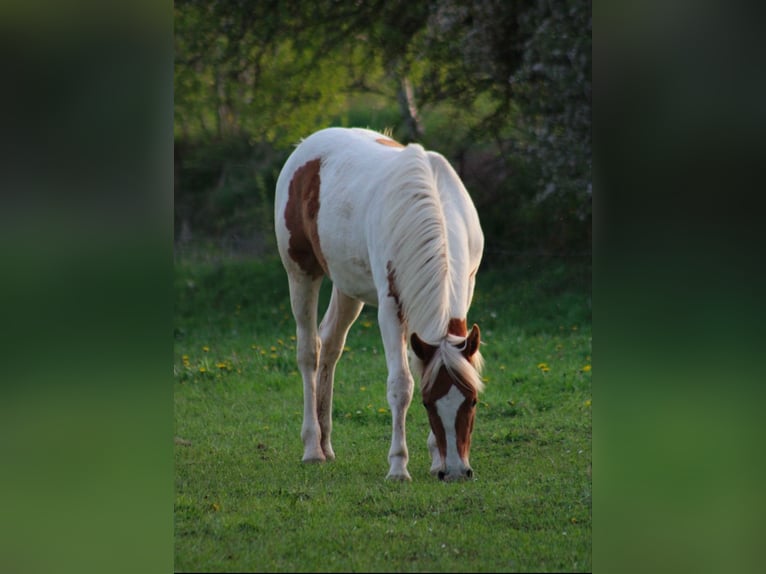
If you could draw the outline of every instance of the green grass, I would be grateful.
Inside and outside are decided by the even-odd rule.
[[[445,484],[430,476],[426,444],[429,423],[416,395],[408,415],[411,484],[386,482],[390,421],[385,389],[386,369],[374,308],[365,308],[350,332],[336,375],[333,440],[337,461],[320,465],[301,464],[302,386],[295,362],[294,325],[289,309],[286,275],[277,259],[266,261],[178,262],[176,267],[175,380],[175,568],[179,571],[484,571],[591,571],[591,326],[589,265],[553,261],[480,271],[474,303],[467,319],[482,327],[486,390],[480,398],[471,451],[475,481]],[[322,290],[321,313],[330,295],[327,282]]]

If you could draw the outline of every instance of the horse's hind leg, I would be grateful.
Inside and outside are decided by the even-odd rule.
[[[335,366],[342,353],[345,344],[347,333],[361,311],[363,303],[347,296],[334,287],[328,308],[319,328],[321,347],[317,385],[317,406],[318,420],[321,433],[321,448],[326,458],[330,460],[336,458],[331,443],[332,419],[332,402]]]
[[[303,462],[320,462],[326,459],[320,444],[321,433],[317,415],[316,380],[320,341],[317,335],[317,312],[318,296],[323,276],[315,277],[299,271],[288,273],[291,305],[296,324],[297,360],[303,381],[304,403],[301,437],[304,445]]]

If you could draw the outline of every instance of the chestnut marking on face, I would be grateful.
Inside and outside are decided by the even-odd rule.
[[[445,449],[447,456],[443,457],[448,466],[457,466],[457,461],[450,461],[450,454],[457,452],[458,456],[464,460],[466,455],[465,443],[466,439],[464,433],[466,429],[466,424],[462,419],[466,416],[460,416],[461,407],[465,403],[466,399],[463,394],[454,384],[445,395],[435,402],[438,414],[442,424],[445,428],[445,436],[446,442]]]
[[[290,182],[288,199],[284,215],[286,226],[290,234],[288,253],[291,258],[296,261],[302,270],[313,277],[319,277],[325,274],[329,275],[326,261],[322,253],[318,231],[317,222],[320,205],[319,197],[320,193],[320,158],[308,162],[296,170]]]
[[[442,366],[436,376],[433,384],[423,395],[423,401],[428,413],[429,419],[442,459],[451,467],[457,467],[457,461],[448,459],[449,454],[457,452],[458,457],[467,463],[470,448],[471,434],[474,422],[477,393],[475,389],[461,380],[453,378],[448,372],[446,368]],[[452,445],[456,448],[447,448]]]
[[[475,417],[478,394],[482,387],[477,371],[481,369],[482,361],[478,350],[480,343],[480,332],[476,323],[468,333],[465,320],[453,318],[448,322],[448,334],[438,347],[425,342],[414,332],[410,338],[411,348],[418,359],[422,375],[421,388],[423,403],[426,408],[433,436],[434,443],[445,469],[440,474],[449,477],[470,477],[472,473],[468,460]]]

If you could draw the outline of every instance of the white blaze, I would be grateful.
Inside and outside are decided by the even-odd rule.
[[[446,439],[446,469],[455,469],[463,467],[463,463],[458,455],[456,433],[456,419],[458,411],[465,399],[464,395],[453,385],[450,389],[449,392],[435,402],[438,414],[442,422],[444,428]]]

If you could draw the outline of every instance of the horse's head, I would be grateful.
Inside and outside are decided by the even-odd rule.
[[[422,341],[414,332],[411,337],[411,348],[421,363],[421,386],[423,403],[427,411],[432,434],[428,444],[432,459],[431,473],[446,481],[472,478],[473,472],[469,463],[469,453],[478,395],[482,385],[479,373],[482,360],[479,352],[480,334],[478,326],[474,324],[470,332],[464,337],[449,335],[438,347]]]

